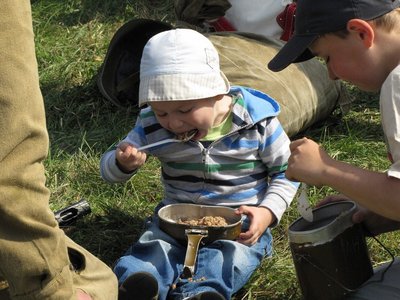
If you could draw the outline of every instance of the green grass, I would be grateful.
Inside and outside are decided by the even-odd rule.
[[[79,0],[60,1],[48,0],[32,1],[36,47],[40,76],[40,81],[45,103],[48,129],[51,144],[46,164],[47,185],[51,191],[50,205],[54,211],[84,198],[88,200],[93,212],[66,230],[71,237],[111,266],[114,262],[140,234],[145,217],[151,214],[152,210],[162,197],[162,187],[159,181],[160,170],[157,160],[150,158],[148,162],[132,180],[124,184],[111,185],[102,181],[99,175],[99,160],[103,152],[115,142],[124,136],[133,125],[137,111],[133,108],[117,108],[103,98],[95,85],[97,73],[106,53],[108,44],[114,32],[125,22],[133,18],[148,18],[173,22],[173,1],[149,0]],[[335,158],[374,170],[385,170],[388,166],[380,125],[377,94],[365,94],[349,84],[347,88],[355,101],[349,113],[342,118],[313,127],[301,134],[319,141]],[[300,293],[291,256],[287,235],[288,226],[299,216],[294,200],[279,226],[273,230],[275,241],[275,252],[273,257],[265,260],[246,286],[236,295],[235,299],[300,299]],[[377,242],[369,238],[368,242],[374,265],[386,260],[390,257]],[[398,255],[397,245],[398,233],[390,233],[379,237],[386,247]],[[312,203],[335,191],[327,187],[308,189]]]

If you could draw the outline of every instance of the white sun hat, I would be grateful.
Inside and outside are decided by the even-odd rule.
[[[218,52],[210,41],[203,35],[195,30],[187,29],[174,29],[161,32],[152,37],[146,44],[143,51],[140,68],[139,107],[151,101],[168,101],[191,100],[207,98],[222,94],[228,93],[230,89],[230,84],[226,77],[220,69]]]

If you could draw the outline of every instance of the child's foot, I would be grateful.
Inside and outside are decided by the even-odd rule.
[[[185,299],[190,300],[225,300],[225,299],[222,295],[217,292],[211,291],[205,291],[207,292],[203,292],[191,297]]]
[[[145,272],[138,272],[133,274],[126,278],[126,279],[119,288],[118,300],[131,300],[135,299],[146,300],[158,300],[158,285],[157,281],[154,276],[149,273]]]

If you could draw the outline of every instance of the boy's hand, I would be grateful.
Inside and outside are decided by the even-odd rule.
[[[358,210],[354,213],[353,218],[353,222],[358,223],[363,223],[366,230],[366,234],[369,236],[375,236],[384,233],[394,231],[400,229],[400,222],[386,218],[375,213],[363,207],[358,206]]]
[[[249,245],[254,245],[267,228],[271,224],[275,221],[275,217],[272,212],[268,209],[264,207],[260,207],[246,206],[244,205],[239,207],[236,211],[237,214],[244,214],[248,216],[251,220],[249,229],[245,232],[240,233],[239,237],[237,241],[244,244]]]
[[[323,185],[323,174],[327,166],[332,164],[333,160],[317,143],[307,138],[304,138],[293,141],[290,145],[291,155],[288,161],[288,167],[285,173],[286,177],[290,180],[299,181],[312,185],[319,186]]]
[[[342,201],[352,201],[350,198],[342,194],[333,194],[327,196],[316,204],[316,207],[318,207],[331,203]]]
[[[137,149],[130,144],[126,142],[121,142],[118,146],[116,150],[116,158],[118,166],[123,172],[130,173],[137,169],[145,163],[147,156],[145,152],[138,151]]]

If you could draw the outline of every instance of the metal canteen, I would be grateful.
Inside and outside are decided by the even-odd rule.
[[[183,270],[181,278],[191,278],[194,273],[198,249],[201,244],[207,244],[220,239],[234,240],[238,237],[241,231],[242,221],[242,216],[235,213],[235,209],[227,207],[190,204],[171,204],[163,207],[158,211],[159,223],[159,227],[165,232],[170,235],[183,244],[187,243],[187,247]],[[203,226],[183,224],[177,222],[181,219],[198,219],[207,216],[218,216],[223,217],[227,221],[228,225],[224,226]]]

